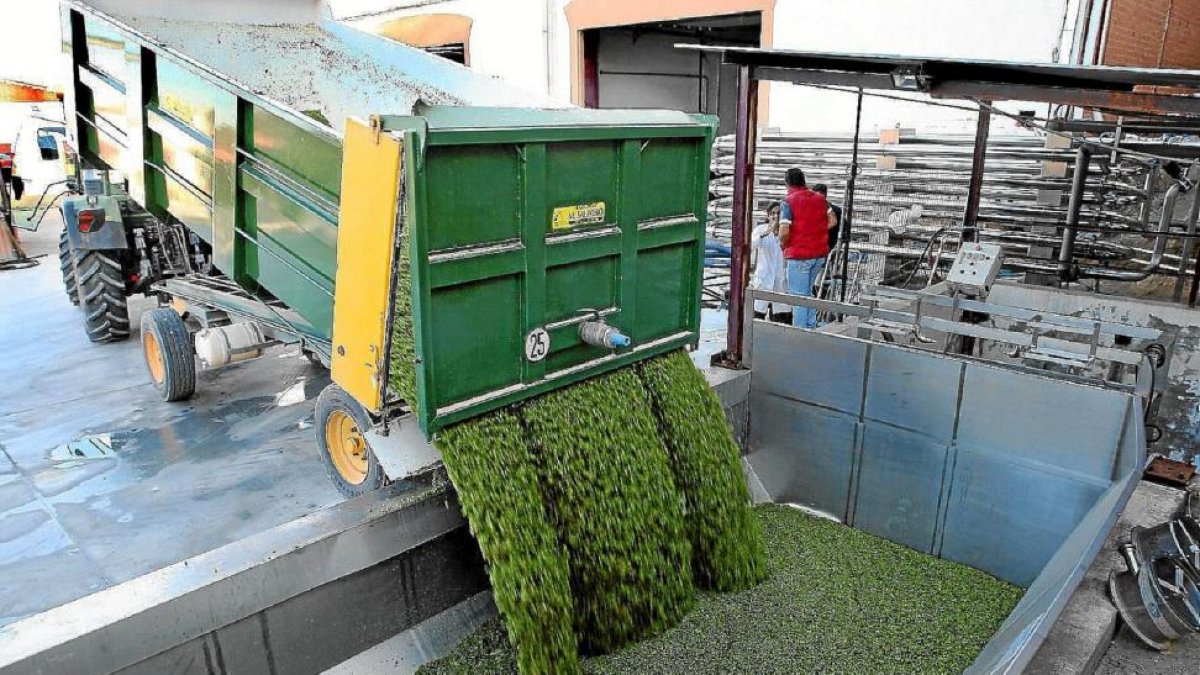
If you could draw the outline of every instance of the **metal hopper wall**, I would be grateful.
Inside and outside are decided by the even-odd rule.
[[[1083,575],[1131,493],[1145,455],[1140,406],[1130,395],[942,355],[758,322],[754,322],[749,463],[772,501],[799,503],[824,512],[848,524],[927,553],[972,566],[1028,589],[1024,598],[973,665],[971,672],[1014,672],[1030,659]]]

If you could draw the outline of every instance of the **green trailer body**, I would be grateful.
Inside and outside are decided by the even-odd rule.
[[[697,341],[698,336],[711,126],[693,123],[646,124],[654,118],[644,113],[598,116],[588,111],[536,111],[465,108],[433,108],[422,119],[425,129],[413,150],[411,219],[415,332],[420,363],[417,387],[425,424],[454,422],[478,413],[478,402],[495,407]],[[593,316],[590,309],[632,338],[632,348],[615,352],[581,342],[578,321]],[[549,352],[541,359],[526,358],[527,337],[540,328],[547,331]],[[406,120],[385,117],[383,126],[404,124]]]
[[[331,337],[337,215],[341,160],[340,139],[333,129],[298,118],[294,111],[274,107],[264,100],[240,96],[236,89],[164,49],[157,49],[147,38],[87,6],[63,4],[64,46],[72,59],[73,83],[66,94],[81,158],[88,165],[122,171],[129,182],[129,194],[156,217],[179,220],[211,247],[214,266],[240,285],[272,294],[296,312],[291,321],[304,336],[328,341]]]
[[[346,119],[369,120],[376,132],[400,141],[403,169],[393,191],[397,207],[394,239],[409,262],[416,380],[414,408],[427,435],[455,421],[697,341],[712,119],[661,111],[598,111],[573,108],[520,107],[529,97],[439,58],[329,22],[300,27],[227,25],[216,28],[170,21],[124,18],[69,0],[63,4],[64,47],[73,62],[67,104],[83,164],[124,172],[131,196],[156,217],[181,222],[210,247],[213,269],[245,292],[207,298],[247,316],[274,314],[300,337],[335,353],[362,334],[382,333],[382,342],[365,345],[376,356],[388,353],[394,307],[355,316],[358,322],[386,323],[381,331],[334,330],[338,283],[339,237],[346,162],[358,160],[343,151]],[[398,408],[399,395],[381,358],[370,364],[372,393],[347,389],[375,414]],[[600,319],[633,339],[630,348],[612,350],[583,343],[578,326],[585,319]],[[279,49],[293,63],[275,64],[264,44],[298,36],[319,46]],[[364,60],[405,76],[393,90],[362,75]],[[530,336],[544,330],[546,354],[527,354]],[[392,254],[364,249],[348,259],[376,263]],[[248,81],[264,63],[281,71],[263,81]],[[390,303],[398,281],[393,260],[385,294]],[[247,296],[273,303],[254,310]]]

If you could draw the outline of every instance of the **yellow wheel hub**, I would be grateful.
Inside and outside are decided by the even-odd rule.
[[[349,484],[358,485],[365,482],[369,468],[367,442],[354,419],[345,412],[338,410],[331,413],[325,422],[325,432],[326,444],[333,464],[342,478]]]
[[[165,378],[165,365],[162,352],[157,338],[154,333],[148,331],[143,334],[143,346],[145,359],[153,379],[156,384],[162,384]]]

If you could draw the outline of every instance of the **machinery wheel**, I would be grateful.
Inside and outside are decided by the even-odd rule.
[[[115,254],[104,251],[77,252],[75,270],[79,298],[86,315],[85,321],[87,334],[91,342],[104,343],[127,339],[130,334],[130,323],[121,262]]]
[[[150,376],[162,399],[169,402],[188,399],[194,394],[196,383],[196,372],[191,337],[181,317],[171,308],[157,308],[144,313],[141,320],[141,336],[144,356]]]
[[[60,234],[58,251],[61,271],[65,290],[68,298],[73,305],[79,305],[79,298],[76,280],[75,263],[65,228]]]
[[[331,384],[322,391],[317,400],[315,428],[323,462],[330,477],[339,491],[347,497],[355,497],[381,488],[387,482],[384,473],[368,444],[363,431],[369,428],[370,420],[361,406],[336,384]]]

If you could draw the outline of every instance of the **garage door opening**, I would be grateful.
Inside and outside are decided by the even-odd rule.
[[[720,134],[732,133],[736,101],[736,67],[722,65],[719,56],[675,49],[674,45],[681,43],[759,47],[762,28],[762,15],[759,11],[722,16],[698,18],[601,28],[583,31],[584,65],[584,102],[587,107],[672,109],[686,112],[714,114],[720,117]]]

